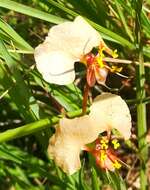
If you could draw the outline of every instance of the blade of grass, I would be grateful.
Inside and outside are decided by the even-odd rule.
[[[7,34],[15,43],[16,41],[16,45],[18,45],[24,49],[25,50],[33,51],[33,48],[19,35],[14,31],[14,29],[3,20],[0,18],[0,29],[6,33],[4,34]]]
[[[121,5],[117,2],[119,1],[115,0],[115,2],[118,12],[120,19],[127,34],[132,42],[134,41],[134,39],[132,35],[131,31],[127,24],[123,11]]]
[[[95,169],[93,166],[91,171],[92,179],[92,190],[99,190],[100,188],[99,180]]]
[[[11,98],[12,102],[14,102],[16,105],[19,111],[19,113],[22,117],[23,118],[28,122],[35,120],[35,116],[31,109],[29,109],[29,96],[28,91],[24,82],[19,80],[21,77],[20,72],[19,74],[16,70],[15,73],[16,76],[18,81],[19,81],[19,86],[17,81],[17,83],[13,80],[12,79],[2,63],[1,62],[0,69],[0,83],[3,85],[4,89],[9,89],[8,93]]]
[[[2,62],[0,66],[0,81],[3,86],[4,90],[9,89],[8,91],[8,95],[9,95],[12,102],[14,102],[17,107],[19,114],[23,119],[27,123],[35,121],[39,119],[41,115],[45,116],[45,112],[43,112],[40,108],[36,100],[33,96],[31,91],[30,90],[30,86],[25,82],[23,77],[22,74],[18,68],[19,67],[20,69],[20,65],[12,58],[7,50],[3,41],[1,39],[0,44],[0,48],[2,55],[2,57],[5,62],[5,64]],[[47,140],[46,137],[39,133],[40,134],[35,134],[38,139],[40,143],[43,147],[47,144]],[[48,134],[48,133],[49,132],[45,133]]]
[[[0,133],[0,143],[3,142],[18,138],[23,136],[31,134],[44,129],[51,126],[55,124],[59,121],[59,118],[55,117],[54,117],[50,119],[48,119],[48,118],[40,120],[39,121],[28,124],[25,125],[17,128],[8,130],[4,132]]]
[[[70,3],[75,11],[76,9],[79,14],[82,13],[84,16],[89,18],[93,20],[97,20],[97,17],[96,12],[93,6],[93,2],[91,0],[90,4],[88,1],[82,0],[75,0],[77,1],[72,0],[68,0],[68,3]],[[63,4],[64,8],[66,7],[65,4]]]
[[[25,169],[29,169],[27,171],[27,175],[31,177],[29,178],[32,178],[32,173],[34,173],[38,174],[39,177],[43,176],[47,177],[50,182],[55,184],[56,185],[60,186],[65,188],[66,185],[64,184],[63,180],[61,180],[57,177],[49,173],[51,172],[47,171],[49,170],[49,166],[44,161],[39,158],[32,155],[22,150],[17,147],[8,144],[4,144],[4,143],[0,145],[0,148],[1,160],[8,161],[14,165],[23,166]]]
[[[148,35],[150,35],[150,21],[146,14],[144,9],[142,9],[141,16],[141,24],[145,30]],[[133,10],[135,9],[132,9],[132,6],[128,1],[129,5],[125,4],[124,1],[125,0],[117,0],[118,2],[122,7],[128,14],[129,15],[132,17],[133,17],[134,11]]]
[[[141,19],[143,23],[143,28],[145,29],[147,36],[148,34],[150,38],[150,20],[147,16],[144,10],[142,10],[141,17]]]
[[[98,16],[99,22],[103,24],[105,26],[106,25],[106,21],[108,18],[107,11],[108,13],[108,6],[107,6],[105,1],[101,0],[93,0],[93,1],[95,5],[96,11]]]
[[[100,32],[101,32],[105,39],[106,35],[107,36],[110,38],[114,39],[112,40],[124,46],[126,46],[132,49],[134,49],[134,45],[124,38],[117,34],[103,27],[88,19],[86,19],[88,22]],[[79,15],[79,14],[71,10],[56,2],[52,0],[48,0],[49,3],[65,12],[75,17]]]
[[[36,83],[39,85],[49,93],[58,103],[68,111],[71,111],[79,109],[82,101],[81,91],[79,89],[71,87],[72,85],[65,86],[61,87],[53,84],[49,84],[42,80],[42,79],[36,72],[32,73],[32,74],[35,79]]]
[[[113,172],[107,171],[106,174],[110,183],[113,188],[113,190],[127,190],[126,186],[125,185],[124,181],[118,172]]]
[[[0,2],[0,7],[6,8],[23,14],[37,18],[53,23],[57,24],[61,23],[65,21],[65,19],[58,17],[48,13],[46,13],[42,11],[38,10],[34,8],[28,7],[30,6],[23,5],[20,3],[15,2],[10,0],[3,0],[1,1]]]
[[[81,168],[78,172],[77,181],[76,179],[77,183],[77,189],[87,190],[91,190],[91,189],[87,183],[86,183],[85,178],[85,174],[84,170],[85,172],[85,167],[84,166],[85,162],[83,159],[83,162],[81,164]]]
[[[141,185],[140,189],[142,190],[146,190],[148,186],[147,185],[146,165],[146,163],[148,156],[148,149],[146,139],[145,137],[147,132],[146,117],[146,108],[145,104],[141,101],[137,106],[137,119],[138,137],[138,144],[140,151],[141,160],[140,175],[140,185]],[[137,88],[137,92],[136,95],[137,99],[141,99],[141,100],[145,98],[145,91],[144,87],[145,79],[145,72],[143,56],[143,47],[141,41],[142,30],[141,25],[141,14],[143,1],[142,0],[138,0],[137,2],[136,0],[136,14],[135,27],[136,43],[139,44],[139,49],[137,49],[137,55],[139,59],[139,66],[137,69],[136,75],[137,79],[137,85],[136,83]]]
[[[11,70],[15,67],[16,67],[17,64],[9,54],[7,51],[6,47],[4,43],[1,39],[0,37],[0,56],[7,62],[8,66],[10,69]]]
[[[2,7],[13,10],[20,13],[24,14],[41,19],[52,23],[58,24],[63,22],[66,21],[66,20],[56,16],[46,13],[43,12],[33,8],[17,3],[10,0],[5,0],[4,2],[0,2],[0,7]],[[124,46],[126,46],[130,48],[130,49],[134,49],[134,45],[124,38],[113,32],[91,21],[89,21],[97,30],[101,32],[104,37],[107,36],[110,38],[114,39],[112,40]],[[70,14],[71,15],[75,16],[79,15],[77,13],[62,6],[58,3],[50,1],[50,3],[51,3],[66,12]]]
[[[7,70],[6,68],[3,63],[4,62],[1,62],[0,69],[0,74],[1,72],[0,79],[1,83],[3,86],[5,90],[10,89],[8,92],[11,98],[17,106],[19,111],[20,111],[20,114],[22,114],[24,118],[27,122],[37,120],[39,117],[39,107],[35,99],[32,95],[22,76],[22,75],[17,67],[18,67],[18,62],[15,61],[11,56],[7,50],[7,49],[3,41],[1,39],[0,42],[0,50],[2,57],[4,60],[7,66]]]
[[[36,133],[36,132],[52,126],[59,122],[59,120],[61,117],[61,115],[58,116],[60,117],[55,117],[42,119],[38,121],[30,123],[31,124],[27,124],[23,126],[13,129],[8,130],[4,132],[0,133],[0,143],[3,142],[11,140],[34,133]],[[78,110],[71,112],[67,112],[66,115],[67,115],[71,118],[76,116],[80,116],[82,114],[82,110]]]

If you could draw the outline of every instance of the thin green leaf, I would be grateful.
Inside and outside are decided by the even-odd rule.
[[[0,19],[0,29],[5,32],[5,36],[6,34],[11,38],[9,39],[13,39],[11,40],[15,42],[13,43],[17,43],[15,44],[20,46],[17,47],[20,47],[24,49],[25,50],[31,51],[32,53],[33,49],[21,36],[17,34],[11,26],[7,24],[4,20]]]
[[[17,138],[27,135],[31,134],[44,129],[51,126],[55,124],[59,121],[59,118],[55,117],[54,117],[50,119],[48,119],[48,118],[40,120],[39,121],[28,124],[21,127],[20,127],[13,129],[8,130],[4,132],[0,133],[0,143],[3,142],[15,139],[16,138]]]
[[[134,49],[135,48],[133,44],[124,38],[113,32],[103,27],[88,19],[87,20],[88,22],[100,32],[101,32],[103,38],[103,35],[105,39],[105,36],[109,36],[107,37],[114,39],[112,40],[124,46],[126,46],[132,49]],[[75,12],[71,10],[56,2],[52,0],[49,0],[48,2],[53,5],[67,13],[73,16],[78,16],[78,13]]]
[[[91,173],[92,177],[92,189],[95,190],[99,190],[100,188],[99,179],[97,175],[96,171],[94,167],[92,167],[92,175]]]
[[[53,23],[57,24],[61,23],[65,21],[65,19],[55,16],[51,14],[46,13],[42,11],[38,10],[34,8],[28,7],[30,6],[23,5],[14,1],[8,0],[3,0],[1,1],[0,2],[0,7],[6,8],[12,10],[16,11],[17,12],[31,16],[37,18]]]
[[[134,39],[131,32],[130,27],[129,29],[128,25],[126,21],[126,18],[125,18],[121,5],[117,2],[119,1],[115,0],[115,4],[117,8],[119,16],[120,16],[120,19],[126,32],[128,35],[131,41],[134,42]]]

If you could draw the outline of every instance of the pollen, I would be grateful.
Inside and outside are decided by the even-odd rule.
[[[123,71],[122,70],[122,67],[112,66],[110,70],[112,73],[119,72]]]
[[[100,139],[101,148],[106,150],[107,148],[108,150],[108,141],[109,143],[108,139],[104,139],[104,137],[101,141]]]
[[[105,161],[107,157],[106,152],[105,151],[101,151],[100,158],[101,162]]]
[[[114,58],[117,58],[118,57],[117,50],[114,50],[112,54],[113,59]]]
[[[118,149],[120,146],[120,144],[117,139],[113,139],[115,140],[112,140],[112,142],[114,149]]]
[[[104,68],[105,66],[102,60],[102,57],[98,57],[97,60],[97,62],[100,68]]]
[[[105,47],[101,47],[103,48],[100,48],[98,52],[99,54],[98,53],[99,56],[97,58],[97,63],[99,64],[100,68],[104,68],[105,66],[102,59],[104,58],[104,55],[103,50],[104,52],[106,48]]]
[[[119,169],[120,169],[122,165],[116,160],[115,160],[113,164],[114,168]]]
[[[104,57],[103,51],[107,50],[105,49],[107,48],[103,47],[101,48],[100,48],[98,52],[100,56]]]

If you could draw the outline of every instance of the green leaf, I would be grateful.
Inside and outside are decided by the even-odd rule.
[[[113,190],[119,190],[117,189],[123,190],[127,190],[125,184],[123,180],[119,174],[118,172],[111,172],[107,171],[106,174],[108,178],[109,182],[111,186],[112,188],[113,186]]]
[[[121,6],[118,1],[119,0],[115,0],[115,4],[117,8],[118,13],[123,26],[127,34],[132,42],[134,42],[134,39],[131,32],[130,28],[128,26],[127,21],[125,17]]]
[[[9,161],[9,165],[6,166],[8,167],[4,167],[4,170],[7,170],[8,174],[12,177],[14,181],[17,181],[18,180],[17,175],[19,176],[22,175],[22,180],[27,180],[30,178],[36,178],[47,177],[50,182],[62,187],[65,187],[65,185],[62,180],[59,180],[59,178],[49,173],[51,172],[47,171],[49,170],[49,165],[45,162],[39,158],[32,155],[22,150],[17,147],[7,144],[1,144],[0,147],[1,160],[5,161],[6,165]],[[31,187],[30,183],[28,183],[29,186]],[[20,174],[16,174],[17,171],[17,173],[19,172]],[[33,189],[33,185],[32,188],[30,189]],[[9,175],[5,176],[8,177],[8,176]],[[13,177],[14,175],[14,179]]]
[[[32,52],[33,50],[33,49],[21,36],[17,34],[11,26],[7,24],[4,20],[0,19],[0,30],[2,30],[5,34],[6,36],[6,33],[8,37],[13,41],[16,46],[18,46],[18,48],[23,48],[24,50],[28,50]]]
[[[94,167],[92,167],[92,174],[91,172],[92,178],[92,189],[95,190],[99,190],[100,188],[99,179],[97,175],[96,171]]]
[[[66,110],[70,112],[72,111],[79,110],[81,108],[82,102],[82,95],[80,90],[72,84],[65,86],[61,86],[53,84],[49,84],[43,80],[41,76],[40,76],[35,72],[30,74],[33,75],[34,78],[38,85],[39,84],[43,89],[44,87],[45,91],[49,92],[52,97],[59,102],[60,105],[66,109]]]
[[[122,45],[122,46],[126,46],[132,49],[134,49],[135,48],[133,44],[124,38],[119,35],[115,33],[110,30],[107,29],[92,21],[86,18],[87,21],[94,27],[102,34],[102,38],[104,35],[104,39],[106,35],[107,37],[108,35],[109,39],[113,39],[113,41],[114,41]],[[80,15],[79,14],[71,10],[56,2],[52,0],[49,0],[48,2],[53,5],[67,13],[75,17],[76,16]]]
[[[37,18],[53,23],[57,24],[61,23],[65,21],[65,19],[58,17],[48,13],[46,13],[42,11],[38,10],[34,8],[28,7],[30,6],[23,5],[14,1],[8,0],[3,0],[5,1],[0,1],[0,7],[6,8],[12,10],[13,10],[20,13]]]
[[[25,125],[14,129],[10,129],[5,131],[5,132],[0,133],[0,143],[3,142],[15,139],[16,138],[17,138],[27,135],[31,134],[44,129],[51,126],[55,124],[59,121],[59,118],[55,117],[49,119],[48,118],[40,120],[39,121],[28,124]]]

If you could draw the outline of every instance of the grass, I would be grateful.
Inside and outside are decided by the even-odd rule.
[[[0,11],[1,15],[0,22],[0,113],[0,179],[1,185],[0,189],[5,190],[9,189],[45,190],[49,189],[54,190],[64,189],[69,190],[81,189],[86,190],[94,190],[110,188],[116,190],[136,189],[147,190],[150,183],[147,173],[148,172],[147,165],[149,162],[149,141],[147,140],[149,136],[149,125],[150,81],[150,74],[149,67],[145,67],[144,63],[150,63],[150,48],[149,44],[150,32],[150,21],[149,13],[150,1],[114,0],[75,0],[46,0],[29,0],[25,1],[19,0],[6,0],[0,2]],[[129,142],[122,142],[122,147],[120,151],[121,159],[129,165],[129,168],[123,167],[117,172],[105,172],[97,167],[94,158],[86,154],[81,154],[82,168],[72,176],[68,176],[47,157],[47,151],[48,139],[54,132],[53,125],[57,123],[62,116],[59,108],[62,107],[67,111],[67,116],[71,118],[81,115],[81,111],[84,83],[84,73],[82,68],[77,68],[77,79],[74,84],[63,86],[56,85],[45,82],[35,67],[35,63],[33,55],[34,49],[37,45],[43,41],[50,27],[68,20],[72,20],[78,15],[83,16],[101,35],[109,47],[118,50],[119,58],[132,61],[133,63],[127,65],[121,64],[124,74],[130,77],[128,80],[117,76],[108,76],[107,83],[111,90],[97,84],[92,90],[92,96],[94,97],[101,92],[110,91],[120,95],[125,99],[129,106],[132,117],[132,135]],[[140,63],[138,65],[134,64],[135,60]],[[140,179],[139,184],[136,182]]]

